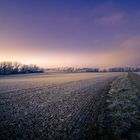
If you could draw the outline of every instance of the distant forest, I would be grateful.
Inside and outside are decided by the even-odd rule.
[[[13,74],[17,74],[32,73],[42,73],[43,71],[44,70],[35,65],[31,64],[30,65],[22,64],[18,62],[0,62],[0,75],[6,75]]]
[[[100,68],[77,68],[69,67],[67,68],[58,68],[50,69],[46,69],[46,71],[51,72],[55,72],[70,73],[74,73],[89,72],[140,72],[140,67],[122,67],[108,68],[104,69]]]
[[[73,73],[90,72],[140,72],[140,67],[120,67],[104,69],[98,68],[73,68],[75,67],[61,68],[45,69],[43,69],[35,65],[31,64],[30,65],[22,64],[18,62],[11,62],[3,61],[5,62],[0,62],[0,75],[4,75],[17,74],[34,73],[43,73],[44,71],[49,72],[56,72],[69,73]]]

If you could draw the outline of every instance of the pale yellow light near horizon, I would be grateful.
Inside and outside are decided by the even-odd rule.
[[[26,64],[36,64],[40,66],[45,68],[62,67],[105,67],[124,66],[129,66],[129,63],[133,62],[136,59],[134,59],[136,56],[136,52],[132,53],[130,49],[127,53],[126,55],[125,50],[122,49],[121,51],[116,50],[112,50],[108,52],[100,53],[88,52],[83,52],[79,51],[79,53],[72,51],[74,52],[70,52],[65,50],[57,51],[49,49],[44,49],[34,48],[34,46],[31,46],[27,47],[27,44],[22,43],[17,41],[18,42],[14,41],[1,40],[0,43],[0,61],[17,61]]]

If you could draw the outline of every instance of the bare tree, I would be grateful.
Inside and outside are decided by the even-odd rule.
[[[43,72],[43,69],[40,68],[35,65],[28,65],[22,64],[18,62],[8,62],[4,61],[6,62],[0,62],[0,74],[3,75],[11,74],[26,73],[30,73]]]

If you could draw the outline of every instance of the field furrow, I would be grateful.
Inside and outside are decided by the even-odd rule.
[[[100,76],[92,75],[87,77],[83,77],[83,79],[78,77],[68,80],[68,77],[66,77],[62,80],[56,79],[60,82],[54,82],[54,80],[47,82],[47,80],[43,78],[41,84],[39,85],[34,81],[39,79],[37,78],[33,79],[33,81],[26,79],[26,81],[30,81],[34,85],[29,88],[23,86],[22,88],[18,89],[17,84],[12,83],[13,87],[10,84],[10,89],[5,90],[3,90],[1,84],[0,103],[0,133],[1,131],[0,138],[3,139],[52,139],[50,140],[57,139],[78,139],[82,138],[85,134],[91,121],[92,121],[94,114],[96,114],[96,108],[105,87],[109,83],[119,74],[103,75]],[[4,78],[4,84],[6,84],[6,80]],[[15,77],[13,82],[17,82],[16,81]],[[15,85],[16,90],[13,90]],[[82,77],[82,74],[79,76]],[[5,89],[6,86],[3,86]]]

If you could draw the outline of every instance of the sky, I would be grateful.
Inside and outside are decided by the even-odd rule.
[[[50,68],[57,67],[97,67],[140,66],[140,0],[0,0],[0,61],[17,61],[25,64],[29,64],[31,63],[36,64],[42,67]]]

